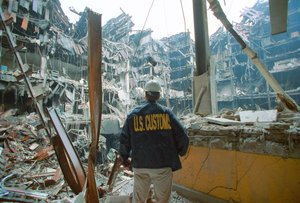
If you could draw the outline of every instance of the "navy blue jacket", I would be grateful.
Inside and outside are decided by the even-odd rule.
[[[173,171],[177,170],[181,168],[181,163],[178,155],[182,156],[186,154],[189,144],[189,140],[186,131],[178,119],[171,110],[155,102],[151,103],[149,102],[137,107],[130,113],[128,115],[123,127],[120,138],[120,145],[119,154],[123,160],[127,160],[130,155],[132,159],[132,167],[137,168],[156,168],[171,167]]]

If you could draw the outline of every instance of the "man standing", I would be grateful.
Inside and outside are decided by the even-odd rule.
[[[186,132],[179,120],[172,111],[157,103],[157,101],[160,97],[161,86],[156,80],[151,80],[145,84],[145,97],[146,103],[137,107],[130,113],[128,115],[123,127],[120,138],[120,146],[119,153],[124,165],[129,165],[130,161],[129,157],[131,156],[132,164],[134,175],[133,202],[136,203],[142,203],[146,202],[150,188],[153,183],[156,202],[161,203],[171,202],[171,196],[173,171],[177,170],[181,168],[181,163],[179,157],[185,155],[187,151],[189,143],[189,140]]]

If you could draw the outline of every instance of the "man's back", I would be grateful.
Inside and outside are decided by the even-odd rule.
[[[156,103],[160,96],[161,86],[156,80],[151,80],[146,83],[144,88],[145,92],[145,98],[147,103],[136,108],[128,115],[122,130],[120,138],[120,147],[119,152],[124,165],[130,165],[129,155],[133,158],[131,160],[134,176],[133,202],[146,202],[151,183],[154,185],[154,191],[156,198],[156,202],[161,203],[169,203],[171,198],[172,183],[173,171],[181,168],[181,164],[178,156],[183,156],[187,151],[189,140],[185,130],[175,115],[167,108]]]
[[[124,139],[124,134],[131,135],[123,140],[126,144],[130,139],[130,144],[132,152],[132,166],[136,168],[156,168],[171,167],[173,171],[182,168],[178,156],[179,152],[185,153],[188,144],[188,140],[185,132],[182,126],[174,114],[169,109],[154,102],[149,102],[136,108],[129,114],[122,132],[123,136],[121,134],[121,145],[122,143],[122,136]],[[186,146],[181,149],[177,146]]]

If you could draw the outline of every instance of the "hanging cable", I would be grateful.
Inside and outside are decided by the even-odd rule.
[[[144,30],[146,23],[150,14],[150,12],[153,6],[154,2],[154,0],[153,0],[147,14],[146,20],[145,21],[141,32]]]
[[[144,30],[146,23],[150,14],[150,12],[153,6],[155,0],[153,0],[148,11],[147,16],[145,20],[144,24],[141,31],[140,32],[139,36],[138,37],[138,45],[134,51],[133,57],[131,58],[134,58],[136,53],[136,51],[139,45],[139,43],[142,37],[142,34]]]
[[[182,0],[180,0],[181,8],[184,22],[184,32],[186,32],[186,20],[183,7]]]

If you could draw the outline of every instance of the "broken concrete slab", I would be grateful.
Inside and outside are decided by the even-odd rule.
[[[241,122],[247,123],[262,122],[275,122],[277,119],[277,110],[270,110],[258,111],[254,111],[248,110],[250,111],[240,111],[239,113]]]
[[[221,125],[225,126],[234,125],[242,125],[245,123],[238,121],[233,120],[222,118],[206,117],[204,118],[210,123]]]
[[[270,130],[281,130],[283,131],[289,129],[291,125],[288,123],[272,122],[258,122],[253,125],[260,128],[262,128]]]

